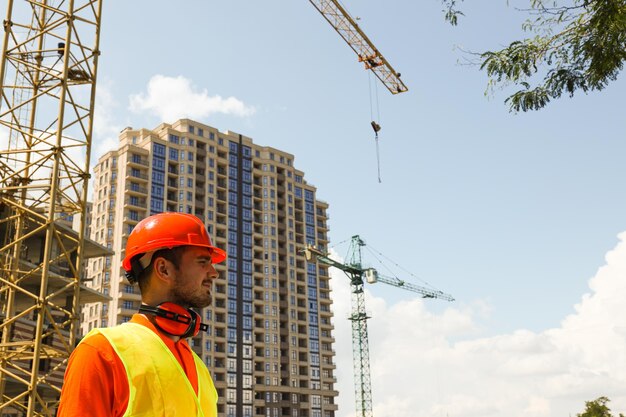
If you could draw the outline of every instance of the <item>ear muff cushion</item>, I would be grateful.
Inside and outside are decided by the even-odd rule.
[[[201,322],[200,316],[195,311],[191,310],[188,311],[190,311],[193,318],[192,321],[193,324],[190,328],[187,335],[183,336],[184,337],[194,337],[199,333]]]
[[[201,326],[201,321],[199,316],[195,311],[191,310],[174,303],[167,302],[155,307],[145,306],[141,306],[139,311],[155,315],[155,323],[158,328],[168,334],[185,338],[197,335]]]

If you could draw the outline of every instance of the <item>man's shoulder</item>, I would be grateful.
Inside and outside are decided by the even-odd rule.
[[[84,336],[77,347],[78,348],[82,346],[87,346],[93,348],[100,348],[109,344],[107,339],[102,332],[98,331],[102,329],[94,329]]]
[[[110,363],[115,362],[115,352],[108,339],[101,333],[92,331],[85,336],[76,347],[72,353],[72,359],[81,363],[95,365],[94,361],[98,362],[102,361]]]

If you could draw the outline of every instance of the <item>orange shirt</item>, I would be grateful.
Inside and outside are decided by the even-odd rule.
[[[82,341],[71,354],[65,375],[57,417],[121,417],[125,412],[128,404],[129,396],[128,378],[123,364],[106,338],[101,334],[96,334]],[[157,330],[153,324],[144,316],[139,313],[132,316],[131,322],[143,325],[151,329],[158,334],[176,358],[187,376],[197,395],[198,389],[198,378],[192,351],[185,338],[175,342]]]

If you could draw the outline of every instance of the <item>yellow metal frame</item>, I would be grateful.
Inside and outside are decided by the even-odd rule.
[[[81,285],[85,256],[100,256],[108,252],[85,242],[86,209],[101,16],[101,0],[8,0],[0,69],[0,137],[7,136],[7,142],[0,144],[0,299],[0,415],[55,416],[65,366],[76,341],[81,295],[89,295],[83,300],[97,300],[100,296]],[[80,216],[79,232],[75,232],[68,225],[74,216]]]
[[[357,55],[359,62],[364,62],[365,68],[373,72],[392,94],[396,94],[408,91],[408,89],[400,78],[400,74],[395,71],[389,63],[377,49],[346,10],[341,5],[337,0],[309,0],[314,6],[340,35]]]

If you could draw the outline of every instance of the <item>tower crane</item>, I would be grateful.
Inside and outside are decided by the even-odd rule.
[[[309,0],[328,22],[339,34],[357,55],[359,62],[363,62],[366,69],[371,70],[392,94],[396,94],[408,91],[408,89],[400,78],[400,73],[396,72],[361,29],[355,21],[341,5],[338,0]]]
[[[450,301],[455,301],[452,296],[443,292],[419,286],[394,278],[382,276],[373,268],[363,268],[361,261],[361,247],[365,246],[365,242],[356,234],[351,241],[348,260],[345,264],[332,259],[325,253],[310,245],[304,249],[305,257],[310,263],[316,261],[342,270],[349,277],[352,294],[352,311],[349,318],[352,324],[353,366],[354,370],[355,384],[356,417],[373,417],[370,369],[369,348],[367,324],[368,316],[365,309],[364,287],[365,281],[369,284],[380,282],[420,294],[424,298],[435,298]]]

